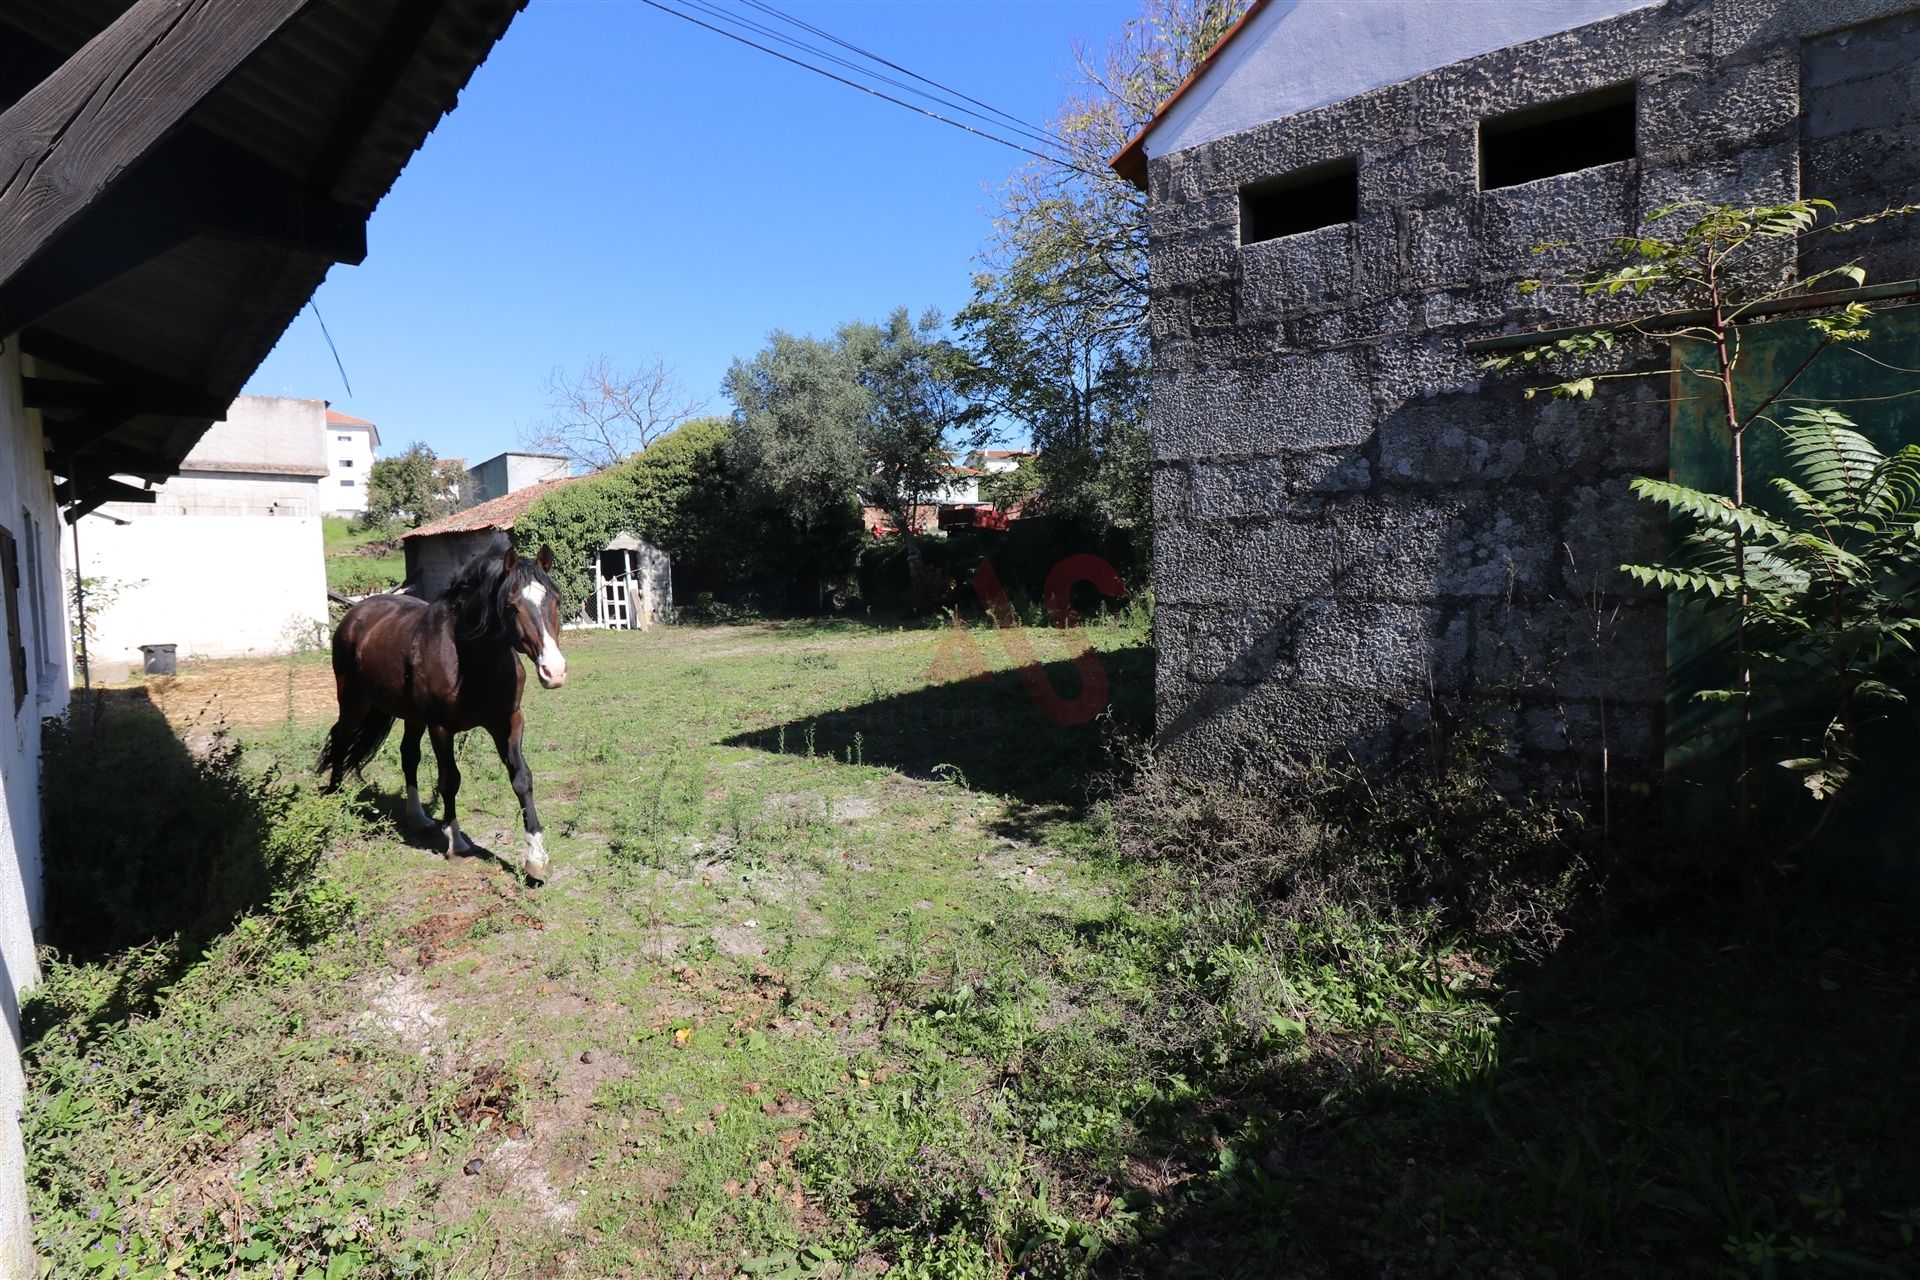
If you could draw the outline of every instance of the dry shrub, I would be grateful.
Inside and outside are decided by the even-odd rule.
[[[1323,763],[1232,781],[1189,777],[1135,747],[1130,781],[1110,797],[1121,852],[1129,857],[1187,868],[1198,891],[1216,902],[1240,901],[1274,918],[1308,921],[1333,912],[1382,922],[1422,920],[1438,930],[1535,954],[1552,950],[1564,936],[1568,910],[1590,878],[1585,827],[1576,813],[1537,799],[1507,794],[1494,784],[1498,752],[1480,738],[1464,737],[1393,766]]]

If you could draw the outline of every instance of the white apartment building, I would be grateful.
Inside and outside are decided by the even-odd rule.
[[[330,409],[326,413],[326,454],[329,473],[322,482],[321,511],[329,515],[360,515],[366,511],[369,476],[380,445],[378,429],[372,422]]]

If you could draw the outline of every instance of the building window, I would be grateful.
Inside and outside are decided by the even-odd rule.
[[[345,443],[352,443],[353,437],[350,435],[339,435],[336,437],[338,442]]]
[[[29,512],[23,511],[22,518],[25,537],[25,579],[27,594],[29,632],[33,647],[32,657],[43,681],[49,685],[57,675],[50,630],[47,585],[45,580],[44,535],[40,525]]]
[[[1481,188],[1490,191],[1634,158],[1636,154],[1636,84],[1629,82],[1485,120],[1479,130]]]
[[[348,488],[356,487],[356,481],[350,477],[340,480],[341,487]]]
[[[28,680],[27,656],[23,641],[19,606],[21,590],[21,573],[18,545],[11,531],[0,526],[0,594],[4,594],[5,635],[14,713],[18,714],[24,705]]]
[[[355,464],[355,460],[350,458],[344,458],[339,460],[339,465],[345,468],[352,468]]]
[[[1298,170],[1240,188],[1240,241],[1245,245],[1354,221],[1358,211],[1357,160],[1352,156]]]

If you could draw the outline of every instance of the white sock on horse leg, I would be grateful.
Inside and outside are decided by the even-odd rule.
[[[448,840],[449,856],[463,854],[469,852],[473,847],[460,831],[457,820],[451,820],[446,825],[446,832]]]
[[[526,854],[523,865],[525,872],[530,878],[543,881],[547,878],[550,867],[549,860],[545,847],[543,832],[529,833]]]
[[[407,805],[406,814],[408,822],[416,828],[434,825],[431,819],[424,811],[420,803],[417,786],[408,786],[407,791]]]

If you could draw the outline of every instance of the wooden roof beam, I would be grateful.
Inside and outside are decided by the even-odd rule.
[[[299,16],[314,0],[136,0],[119,18],[0,115],[0,286],[10,282],[42,255],[140,159],[172,131],[251,56]]]
[[[155,403],[183,403],[195,397],[206,398],[204,389],[155,372],[143,366],[93,346],[42,327],[22,330],[18,339],[22,353],[51,363],[98,382],[108,383],[134,397],[151,397]],[[224,420],[227,405],[216,405],[210,413],[188,416],[206,416],[216,420]]]
[[[119,412],[129,416],[148,414],[205,419],[222,416],[227,406],[203,392],[191,392],[185,395],[171,394],[156,388],[142,388],[39,377],[22,378],[24,404],[29,408],[99,412]]]

